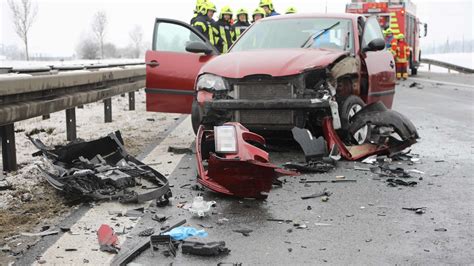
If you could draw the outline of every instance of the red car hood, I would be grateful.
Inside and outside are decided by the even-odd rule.
[[[322,49],[317,49],[297,48],[295,49],[286,49],[260,50],[240,52],[233,52],[219,56],[209,62],[201,69],[201,73],[209,73],[228,78],[242,78],[251,75],[255,75],[259,74],[275,76],[286,76],[298,74],[305,70],[313,68],[324,67],[332,63],[347,52]]]

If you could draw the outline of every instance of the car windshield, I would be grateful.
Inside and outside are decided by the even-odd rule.
[[[296,19],[283,19],[262,21],[251,27],[235,44],[230,52],[247,51],[253,50],[268,49],[299,48],[304,46],[304,48],[325,48],[349,51],[353,52],[353,44],[352,25],[351,20],[345,19],[321,18],[300,18]]]

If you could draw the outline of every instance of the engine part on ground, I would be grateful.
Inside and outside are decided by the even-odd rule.
[[[204,126],[199,127],[196,142],[196,149],[198,176],[198,182],[209,189],[216,192],[232,196],[247,198],[257,198],[262,199],[266,198],[272,186],[274,179],[281,175],[297,175],[297,173],[284,170],[269,162],[269,154],[258,147],[265,147],[265,139],[259,135],[251,132],[240,124],[234,122],[224,124],[223,127],[215,127],[214,130],[206,130]]]
[[[167,178],[157,171],[141,162],[126,152],[120,132],[118,131],[105,137],[87,142],[81,140],[75,141],[63,146],[49,147],[39,140],[30,138],[32,142],[40,151],[34,154],[35,156],[42,155],[48,159],[55,173],[40,168],[48,182],[55,188],[71,196],[77,196],[85,199],[100,200],[118,200],[123,203],[138,203],[156,199],[167,202],[171,194]],[[158,188],[140,193],[133,189],[138,189],[143,181],[148,182]]]
[[[118,238],[114,231],[109,225],[103,224],[102,224],[97,232],[98,240],[100,246],[100,250],[106,252],[113,253],[117,253],[120,249],[119,245]]]
[[[156,251],[161,250],[164,255],[167,256],[176,256],[176,247],[170,235],[151,235],[150,238],[150,244],[153,250]]]
[[[224,241],[204,243],[205,242],[191,241],[184,241],[181,247],[183,254],[189,254],[201,256],[217,256],[222,254],[226,254],[230,253],[230,250],[224,246],[226,245]]]
[[[207,215],[211,210],[211,207],[217,203],[214,201],[204,201],[203,197],[202,196],[198,196],[196,197],[195,197],[192,204],[188,209],[192,214],[197,216],[199,217],[203,217]]]

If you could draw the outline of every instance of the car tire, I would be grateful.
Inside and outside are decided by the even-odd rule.
[[[197,134],[198,131],[202,121],[202,111],[196,99],[194,99],[192,104],[191,117],[192,127],[195,134]]]
[[[364,102],[359,96],[351,95],[342,99],[339,103],[339,113],[341,124],[341,136],[345,141],[350,141],[352,138],[349,132],[351,118],[365,106]]]

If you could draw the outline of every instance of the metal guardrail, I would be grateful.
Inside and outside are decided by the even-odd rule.
[[[0,75],[0,136],[2,144],[2,155],[3,167],[5,171],[12,171],[17,169],[15,144],[14,123],[19,121],[41,116],[48,118],[50,113],[66,110],[66,134],[69,141],[76,139],[76,125],[75,108],[86,104],[104,100],[104,110],[105,122],[112,122],[112,108],[111,97],[118,95],[129,93],[129,110],[135,110],[135,99],[134,92],[144,87],[146,74],[144,64],[119,65],[108,65],[104,68],[74,71],[59,72],[53,75],[40,75],[12,74]]]
[[[20,67],[0,67],[0,74],[12,73],[23,74],[33,74],[37,73],[46,74],[55,74],[59,71],[64,71],[85,70],[98,69],[109,68],[130,66],[139,65],[143,65],[145,62],[135,62],[131,63],[113,63],[103,64],[99,63],[95,64],[88,64],[62,65],[64,64],[58,65],[30,66]]]
[[[431,70],[431,65],[439,66],[440,67],[447,68],[448,70],[452,70],[456,71],[460,73],[469,74],[474,74],[474,69],[472,69],[465,67],[449,63],[431,59],[427,59],[423,58],[421,59],[421,63],[429,64],[428,65],[428,69]]]

